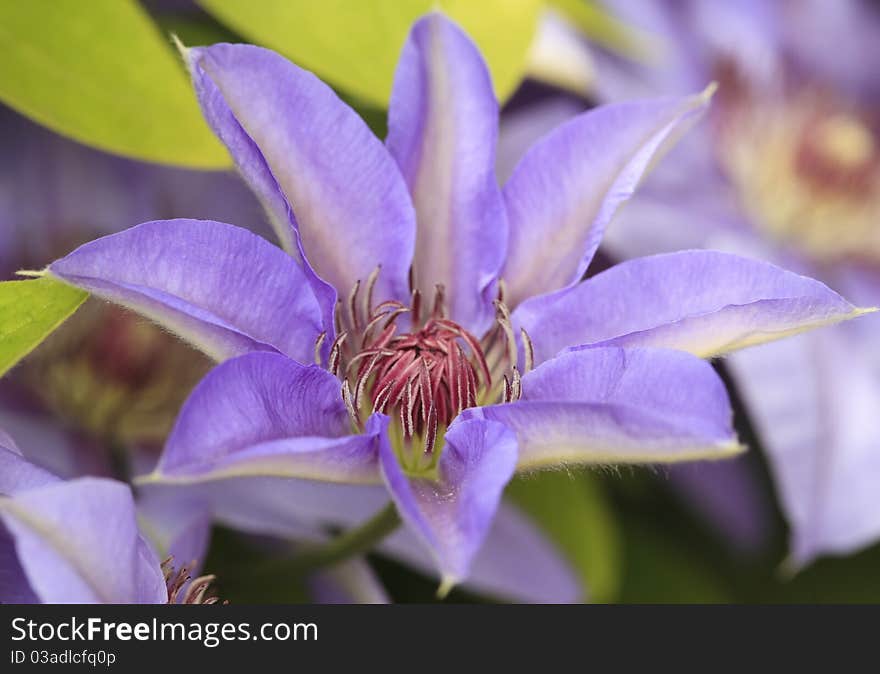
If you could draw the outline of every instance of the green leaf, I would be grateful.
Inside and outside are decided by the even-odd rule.
[[[134,0],[73,0],[33,1],[0,0],[0,43],[3,47],[3,65],[0,69],[0,100],[58,133],[103,150],[144,160],[201,168],[228,167],[230,159],[203,119],[183,67],[168,40]]]
[[[80,306],[89,294],[45,275],[33,280],[0,282],[0,377],[22,358],[28,354]]]
[[[558,472],[544,472],[517,478],[508,486],[507,495],[539,524],[563,552],[578,571],[591,601],[608,602],[615,600],[619,590],[622,561],[621,542],[615,519],[599,482],[594,475],[584,471],[573,474]]]
[[[535,31],[542,0],[327,0],[199,0],[200,4],[219,20],[259,44],[275,49],[303,67],[313,71],[331,84],[366,102],[385,107],[390,95],[395,67],[410,27],[417,18],[437,7],[459,22],[477,43],[489,65],[497,95],[502,102],[516,89],[525,69],[527,56]]]

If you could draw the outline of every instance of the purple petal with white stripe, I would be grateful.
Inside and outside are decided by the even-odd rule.
[[[319,79],[270,50],[248,45],[219,44],[209,47],[184,50],[204,114],[220,139],[226,144],[243,175],[265,205],[286,249],[344,296],[358,280],[365,281],[377,266],[383,268],[376,287],[377,298],[406,300],[408,293],[408,276],[415,236],[415,218],[406,186],[393,159],[359,116]]]
[[[498,104],[493,93],[490,75],[477,47],[461,29],[438,12],[420,19],[413,27],[400,57],[390,103],[387,147],[401,168],[414,202],[418,221],[415,257],[413,262],[415,287],[431,298],[436,284],[444,285],[450,315],[472,332],[487,330],[492,320],[495,283],[503,262],[507,236],[507,223],[501,193],[495,178],[495,148],[498,131]]]
[[[600,243],[606,227],[622,203],[629,199],[650,167],[705,111],[710,95],[705,93],[685,98],[664,98],[602,106],[579,115],[549,134],[530,149],[517,166],[504,189],[504,198],[510,222],[509,250],[503,273],[509,306],[515,306],[529,297],[555,291],[575,283],[582,277]]]
[[[304,362],[313,362],[316,339],[322,330],[322,314],[303,271],[281,250],[249,231],[219,222],[181,219],[149,222],[86,244],[49,266],[49,272],[63,280],[144,315],[181,336],[218,361],[253,351],[277,351]]]
[[[533,338],[536,362],[540,363],[568,347],[583,345],[649,346],[683,350],[704,357],[712,357],[858,316],[866,311],[856,308],[822,283],[766,263],[716,251],[687,251],[636,259],[620,264],[567,290],[550,296],[531,299],[516,310],[513,320]]]
[[[385,428],[359,435],[351,435],[349,418],[341,397],[339,380],[318,366],[303,366],[279,354],[253,353],[225,362],[210,372],[195,389],[183,407],[155,472],[147,481],[184,484],[233,477],[265,476],[367,484],[379,484],[376,438]]]
[[[445,436],[446,444],[440,457],[436,479],[425,477],[411,477],[404,472],[389,442],[385,441],[380,444],[380,458],[383,477],[404,522],[415,531],[430,552],[442,576],[441,593],[467,577],[471,563],[489,531],[504,488],[513,475],[517,455],[516,440],[512,432],[500,424],[483,420],[470,420],[456,423],[450,427]]]
[[[36,596],[45,603],[162,603],[167,600],[166,584],[156,556],[140,535],[135,517],[134,504],[129,487],[120,483],[103,479],[83,478],[68,482],[59,482],[19,492],[12,497],[0,499],[0,517],[14,540],[19,562]]]
[[[499,422],[515,431],[519,447],[518,470],[576,464],[663,463],[686,460],[723,458],[743,451],[732,429],[732,412],[724,384],[708,363],[683,352],[659,349],[628,349],[600,347],[564,354],[547,362],[522,378],[523,398],[516,402],[466,410],[463,418],[482,418]]]

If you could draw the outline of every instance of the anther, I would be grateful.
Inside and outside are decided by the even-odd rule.
[[[522,395],[522,383],[521,376],[517,367],[515,365],[512,369],[511,396],[511,401],[516,401],[520,399]]]
[[[342,397],[352,423],[355,428],[361,428],[361,421],[358,412],[353,403],[351,390],[348,381],[344,379],[341,390]]]
[[[207,605],[219,603],[217,597],[207,595],[211,585],[217,578],[213,575],[205,575],[192,579],[186,566],[175,569],[173,563],[173,557],[169,556],[161,563],[161,567],[166,585],[168,604],[198,604]],[[190,584],[181,596],[181,592],[188,582]]]
[[[326,331],[322,331],[316,340],[314,350],[314,361],[316,365],[321,365],[321,348],[325,340],[327,335]]]
[[[524,371],[527,373],[533,369],[534,363],[534,349],[533,344],[528,334],[524,328],[520,328],[521,335],[524,348],[525,356]]]
[[[343,331],[338,334],[332,345],[328,361],[328,369],[334,376],[338,376],[339,372],[339,367],[341,360],[341,349],[344,342],[348,335],[348,333]]]
[[[441,284],[436,284],[435,289],[434,304],[432,312],[432,317],[436,319],[444,318],[445,314],[445,287]]]
[[[413,289],[411,297],[411,305],[414,324],[419,324],[421,320],[421,292],[417,289]]]
[[[510,314],[506,306],[503,302],[496,300],[494,303],[498,313],[496,320],[503,331],[505,335],[509,361],[512,365],[517,362],[517,349],[511,322]]]
[[[428,454],[432,453],[435,445],[438,427],[438,421],[436,409],[432,403],[427,414],[426,429],[424,439],[424,452]]]
[[[348,299],[348,305],[350,317],[350,324],[354,329],[359,331],[361,327],[359,318],[359,314],[357,306],[357,299],[360,289],[361,281],[357,280],[350,293]]]
[[[367,280],[365,298],[363,309],[363,314],[366,318],[371,316],[373,300],[375,286],[381,271],[381,265],[378,265],[370,274]]]

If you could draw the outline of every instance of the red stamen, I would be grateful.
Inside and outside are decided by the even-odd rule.
[[[348,298],[346,318],[359,337],[344,344],[346,332],[334,341],[329,360],[332,372],[343,371],[343,400],[354,425],[362,429],[361,410],[385,413],[398,420],[406,443],[416,438],[424,443],[424,452],[432,453],[440,426],[447,426],[465,409],[477,405],[482,392],[488,395],[492,390],[492,376],[485,350],[478,339],[453,320],[445,318],[445,299],[443,287],[437,285],[430,316],[421,324],[422,297],[418,290],[413,291],[410,308],[397,301],[386,301],[375,307],[370,306],[372,289],[376,283],[376,275],[371,275],[366,285],[367,305],[359,299],[361,284],[356,284]],[[488,343],[498,343],[504,337],[503,351],[516,354],[509,312],[498,302],[498,330],[488,336]],[[504,400],[516,400],[521,390],[519,373],[514,371],[511,378],[505,377]],[[397,317],[409,311],[413,331],[401,335],[397,330]],[[525,349],[531,353],[531,343]]]

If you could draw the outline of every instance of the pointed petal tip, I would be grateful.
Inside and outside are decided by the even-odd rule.
[[[653,459],[651,463],[676,463],[700,461],[717,461],[730,459],[740,455],[748,450],[748,446],[740,442],[736,437],[731,440],[717,443],[702,449],[694,449],[693,451],[674,455],[669,457],[660,456]]]
[[[152,471],[152,472],[134,477],[131,481],[134,486],[145,486],[158,483],[162,481],[162,474],[157,470]]]
[[[850,317],[853,318],[863,315],[874,313],[880,311],[880,307],[867,307],[865,308],[855,307],[853,312]]]
[[[182,42],[179,38],[176,33],[170,31],[169,36],[172,42],[180,54],[186,62],[189,49]]]
[[[697,95],[698,99],[702,99],[702,102],[707,103],[711,101],[717,91],[719,87],[719,83],[717,81],[713,81],[708,84],[704,90]]]
[[[736,440],[723,444],[719,448],[719,453],[713,458],[720,460],[736,457],[748,451],[748,446]]]
[[[459,583],[459,579],[452,575],[444,574],[436,593],[436,597],[441,600],[444,600],[452,589]]]
[[[813,558],[813,554],[809,554],[805,556],[792,550],[783,560],[776,569],[775,575],[780,582],[788,583],[794,580],[811,562]]]
[[[516,467],[516,474],[527,474],[542,470],[552,470],[577,466],[600,465],[666,465],[702,461],[719,461],[733,458],[747,451],[748,447],[737,440],[721,442],[703,447],[680,451],[670,454],[655,453],[647,454],[639,454],[635,453],[625,456],[609,451],[605,455],[597,453],[591,457],[589,461],[562,459],[549,461],[543,456],[521,458]]]

